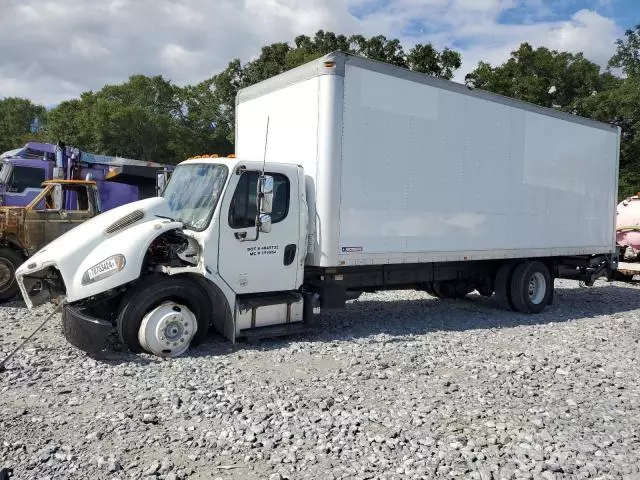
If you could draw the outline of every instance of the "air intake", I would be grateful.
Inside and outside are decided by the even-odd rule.
[[[131,225],[144,218],[144,210],[136,210],[121,218],[104,230],[105,234],[111,234],[121,230]]]

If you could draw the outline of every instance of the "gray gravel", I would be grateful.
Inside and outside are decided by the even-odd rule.
[[[11,467],[17,479],[115,478],[203,479],[436,478],[507,479],[613,478],[640,479],[640,366],[636,360],[640,335],[640,288],[626,284],[599,282],[589,290],[571,282],[557,281],[556,303],[543,314],[530,316],[495,310],[495,301],[474,295],[463,301],[443,301],[412,291],[365,295],[345,310],[321,316],[319,330],[300,336],[233,346],[216,337],[183,358],[165,360],[113,351],[105,358],[95,360],[69,346],[59,332],[59,316],[0,373],[0,467]],[[2,357],[41,322],[48,309],[30,313],[21,305],[0,307]]]

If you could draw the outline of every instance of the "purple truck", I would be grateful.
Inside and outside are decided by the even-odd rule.
[[[92,154],[67,145],[61,142],[57,144],[28,142],[23,147],[0,154],[0,206],[26,206],[41,192],[43,181],[56,179],[77,180],[91,180],[97,183],[101,212],[121,205],[145,198],[156,196],[160,187],[165,183],[172,168],[162,164],[118,157]]]

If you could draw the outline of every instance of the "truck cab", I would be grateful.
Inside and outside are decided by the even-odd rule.
[[[51,165],[47,162],[40,160],[22,160],[18,162],[14,159],[6,159],[0,165],[0,197],[2,205],[11,206],[24,206],[36,197],[42,188],[42,182],[51,177]]]
[[[19,290],[15,278],[15,269],[34,253],[49,243],[86,220],[99,214],[101,210],[95,182],[84,181],[50,180],[41,183],[39,192],[26,207],[16,207],[6,206],[0,207],[0,301],[8,301],[15,297]],[[74,248],[68,244],[66,248]]]
[[[142,200],[107,211],[54,240],[24,263],[17,271],[18,282],[29,308],[53,298],[64,302],[63,323],[70,342],[87,351],[99,349],[112,329],[117,328],[123,343],[134,352],[145,350],[160,356],[177,356],[205,336],[211,324],[231,341],[286,324],[294,328],[303,321],[303,294],[298,291],[304,279],[304,261],[307,250],[308,217],[304,171],[299,165],[243,161],[233,158],[200,157],[187,160],[176,167],[161,197]]]

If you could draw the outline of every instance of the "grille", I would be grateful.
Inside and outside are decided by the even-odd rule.
[[[123,229],[127,227],[144,218],[144,210],[136,210],[121,218],[105,229],[105,234],[111,234]]]

